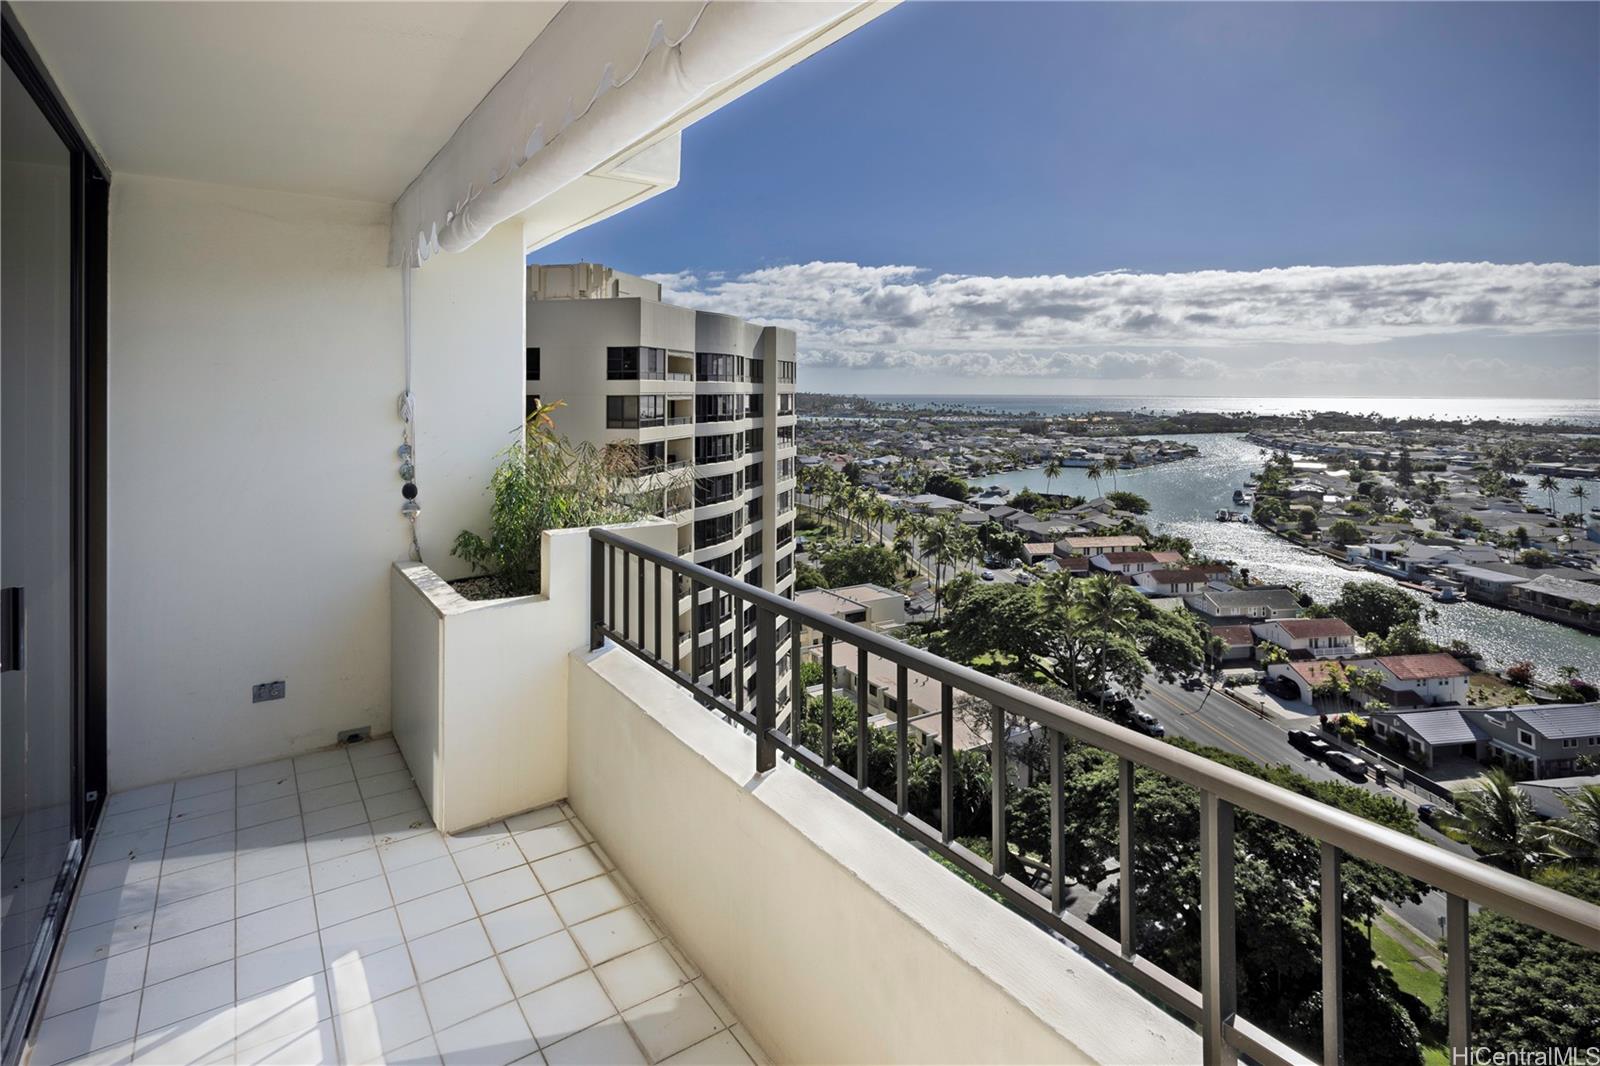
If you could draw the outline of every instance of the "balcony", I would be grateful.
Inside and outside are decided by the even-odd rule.
[[[548,1061],[661,1062],[688,1051],[685,1061],[973,1061],[1192,1062],[1217,1046],[1265,1062],[1305,1062],[1299,1053],[1215,1005],[1231,982],[1233,812],[1279,820],[1322,842],[1335,879],[1346,856],[1390,865],[1451,891],[1457,921],[1471,899],[1585,944],[1600,940],[1594,908],[1325,807],[1106,722],[688,563],[656,546],[677,533],[648,523],[635,533],[569,531],[546,542],[551,589],[535,631],[559,685],[531,674],[519,689],[440,660],[440,685],[488,685],[488,714],[533,727],[483,735],[500,766],[407,733],[118,793],[108,803],[33,1046],[32,1065],[126,1055],[158,1061],[402,1061],[429,1054],[451,1061],[502,1061],[539,1052]],[[800,706],[801,644],[786,639],[796,622],[822,634],[821,658],[880,656],[943,686],[942,752],[953,753],[951,694],[973,693],[997,709],[990,756],[1007,766],[1015,716],[1033,723],[1056,752],[1068,739],[1117,754],[1124,805],[1138,766],[1200,788],[1209,914],[1200,935],[1216,981],[1195,990],[1141,959],[1132,921],[1111,939],[1054,904],[1066,890],[1060,848],[1036,876],[976,854],[950,836],[954,781],[945,755],[933,812],[912,809],[905,721],[895,727],[894,771],[880,779],[809,748],[779,704]],[[725,594],[755,620],[756,641],[719,661],[716,682],[680,671],[684,618],[667,590],[686,579]],[[441,770],[497,797],[504,810],[468,829],[436,829]],[[409,687],[424,664],[398,615],[394,683]],[[862,728],[867,701],[828,698],[823,729]],[[918,982],[883,981],[883,958],[915,965]],[[1012,858],[1006,818],[996,818],[989,853]],[[1018,783],[1000,774],[995,809]],[[541,758],[516,754],[526,737]],[[1124,869],[1134,843],[1124,823]],[[1336,1002],[1324,1021],[1345,1025]],[[931,853],[965,873],[953,878]]]

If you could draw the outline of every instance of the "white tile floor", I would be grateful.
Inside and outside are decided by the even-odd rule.
[[[64,942],[28,1064],[89,1063],[511,1063],[762,1063],[766,1057],[689,960],[676,948],[565,803],[451,837],[436,831],[392,739],[354,746],[111,796]]]

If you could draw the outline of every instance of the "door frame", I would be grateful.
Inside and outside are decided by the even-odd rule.
[[[72,827],[77,846],[63,871],[45,918],[44,930],[21,983],[9,1017],[1,1020],[5,1041],[0,1062],[16,1063],[35,1024],[44,979],[52,965],[87,852],[106,798],[106,611],[106,426],[107,396],[106,319],[107,233],[111,171],[67,105],[9,3],[0,3],[0,55],[69,151],[71,159],[70,367],[71,395],[71,571],[72,651],[71,659]]]

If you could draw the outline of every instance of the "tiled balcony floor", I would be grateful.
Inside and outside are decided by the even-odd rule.
[[[565,803],[452,837],[435,830],[393,740],[378,741],[111,796],[28,1063],[421,1063],[745,1063],[765,1057],[714,990],[668,938]]]

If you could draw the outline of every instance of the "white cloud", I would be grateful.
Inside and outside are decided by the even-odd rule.
[[[1424,336],[1474,332],[1516,336],[1600,331],[1600,267],[1563,264],[1454,263],[1141,274],[1120,271],[1083,276],[1002,277],[934,274],[912,266],[816,262],[767,268],[736,275],[656,274],[670,302],[715,309],[797,330],[802,361],[818,367],[934,370],[966,376],[1073,377],[1112,379],[1175,379],[1213,376],[1225,368],[1213,359],[1185,354],[1170,346],[1224,347],[1276,345],[1371,344]]]

